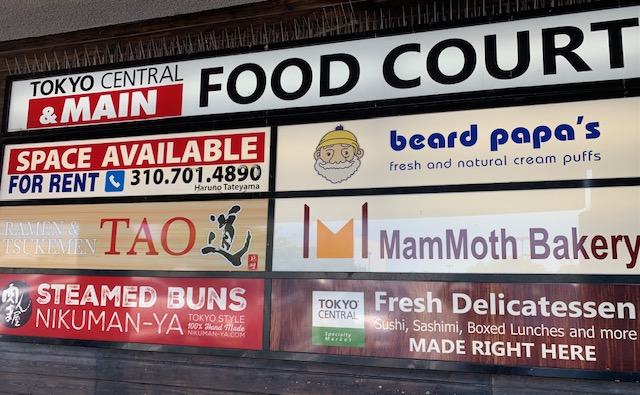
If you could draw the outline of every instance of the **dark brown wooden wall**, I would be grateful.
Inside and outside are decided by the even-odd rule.
[[[542,394],[640,394],[640,383],[552,378],[429,370],[384,368],[274,359],[248,358],[148,351],[122,350],[116,348],[13,342],[11,338],[1,338],[0,346],[0,394],[233,394],[245,393],[320,394],[420,394],[425,395]],[[87,30],[48,37],[33,38],[0,43],[0,111],[3,107],[5,79],[9,74],[25,71],[25,67],[36,70],[44,54],[56,54],[81,52],[88,48],[116,47],[151,40],[172,39],[205,32],[250,26],[270,25],[308,20],[325,11],[339,12],[338,2],[329,0],[278,0],[211,12]],[[352,10],[360,12],[381,13],[386,9],[397,14],[426,2],[390,0],[353,0],[346,4]],[[453,15],[444,9],[462,2],[439,1],[445,14]],[[477,1],[494,7],[507,1]],[[554,1],[538,0],[536,4],[550,4]]]
[[[52,395],[117,394],[328,394],[334,395],[353,394],[436,395],[500,395],[504,394],[535,395],[565,394],[588,395],[616,394],[623,395],[640,394],[640,384],[629,383],[474,373],[455,373],[443,371],[413,370],[328,364],[322,363],[196,355],[66,346],[0,342],[0,368],[1,374],[0,394],[48,394]]]

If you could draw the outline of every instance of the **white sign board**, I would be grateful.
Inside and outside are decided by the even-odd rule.
[[[640,177],[640,97],[629,98],[463,111],[316,124],[295,125],[278,127],[276,189],[280,191],[372,188],[512,182]]]
[[[456,93],[636,78],[640,77],[640,6],[629,7],[458,28],[235,55],[13,81],[11,86],[8,132],[36,129],[190,116],[223,114],[341,104],[414,97],[424,97]]]
[[[0,199],[7,200],[42,199],[58,198],[210,194],[220,194],[268,191],[270,131],[263,128],[241,130],[172,134],[138,137],[8,145],[4,148],[4,161],[0,191]]]
[[[275,209],[273,271],[336,272],[469,273],[570,274],[640,275],[640,187],[602,187],[601,188],[394,195],[277,199]]]

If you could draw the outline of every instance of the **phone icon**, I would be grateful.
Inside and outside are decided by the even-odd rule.
[[[121,183],[116,180],[114,175],[113,174],[109,176],[109,182],[116,188],[120,188],[121,184]]]
[[[114,171],[107,171],[106,176],[105,188],[105,192],[121,192],[124,190],[125,180],[125,170],[116,170]]]

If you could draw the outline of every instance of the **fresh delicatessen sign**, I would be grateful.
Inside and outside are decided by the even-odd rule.
[[[613,274],[634,275],[640,274],[640,187],[603,187],[602,188],[420,194],[282,199],[276,200],[274,234],[273,271],[449,273]]]
[[[640,368],[635,353],[638,347],[638,309],[640,299],[637,285],[585,284],[541,284],[372,281],[337,280],[275,279],[273,283],[271,311],[271,350],[280,351],[376,357],[404,358],[413,360],[448,361],[487,364],[608,371],[640,372]],[[300,323],[294,329],[289,322]]]
[[[628,98],[424,114],[328,123],[282,126],[278,128],[276,190],[281,191],[374,188],[437,185],[613,178],[640,176],[640,159],[638,153],[640,142],[640,98]]]
[[[0,334],[6,335],[155,344],[261,350],[262,343],[264,283],[263,279],[219,279],[78,276],[24,275],[0,275],[3,318],[0,327]]]
[[[122,270],[237,271],[264,271],[265,261],[267,217],[267,200],[226,201],[217,200],[204,202],[145,203],[4,207],[0,208],[0,266],[16,268],[54,268]]]
[[[638,22],[640,7],[634,6],[525,20],[399,35],[187,61],[12,81],[7,131],[14,132],[26,130],[189,116],[236,113],[340,104],[502,89],[636,78],[640,76],[640,39]]]
[[[13,145],[5,145],[1,193],[2,199],[9,200],[108,196],[113,197],[163,195],[221,194],[266,191],[268,187],[268,157],[270,138],[268,130],[237,130],[125,138],[104,139]]]

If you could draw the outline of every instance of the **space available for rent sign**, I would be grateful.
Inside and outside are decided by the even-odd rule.
[[[13,81],[11,87],[8,132],[24,130],[183,116],[191,116],[306,107],[476,91],[636,78],[640,77],[640,40],[639,27],[640,7],[635,6],[550,17],[360,40],[238,55]]]
[[[283,126],[278,128],[276,187],[278,191],[364,188],[508,182],[614,178],[640,176],[640,97],[629,98],[426,114],[318,124]]]
[[[471,363],[629,372],[640,372],[640,364],[636,355],[638,347],[638,310],[640,299],[639,285],[583,284],[545,284],[426,282],[284,279],[274,279],[272,287],[271,319],[272,327],[270,338],[271,350],[279,351],[463,362]],[[347,322],[359,331],[354,334],[343,328]],[[299,323],[292,328],[291,322]]]
[[[604,187],[591,189],[572,189],[392,195],[278,199],[275,205],[273,263],[273,271],[452,273],[621,274],[626,275],[640,275],[640,187]]]
[[[22,274],[18,275],[0,275],[1,308],[2,312],[0,335],[27,336],[188,346],[246,349],[261,349],[262,343],[264,292],[264,279],[230,279],[68,276]]]
[[[264,270],[267,226],[267,200],[224,201],[147,203],[0,207],[0,266],[17,268],[113,269],[118,270],[234,271]]]
[[[0,198],[7,200],[110,196],[136,196],[210,193],[217,194],[266,191],[268,187],[270,134],[268,130],[244,130],[207,132],[138,137],[11,145],[5,146]]]

